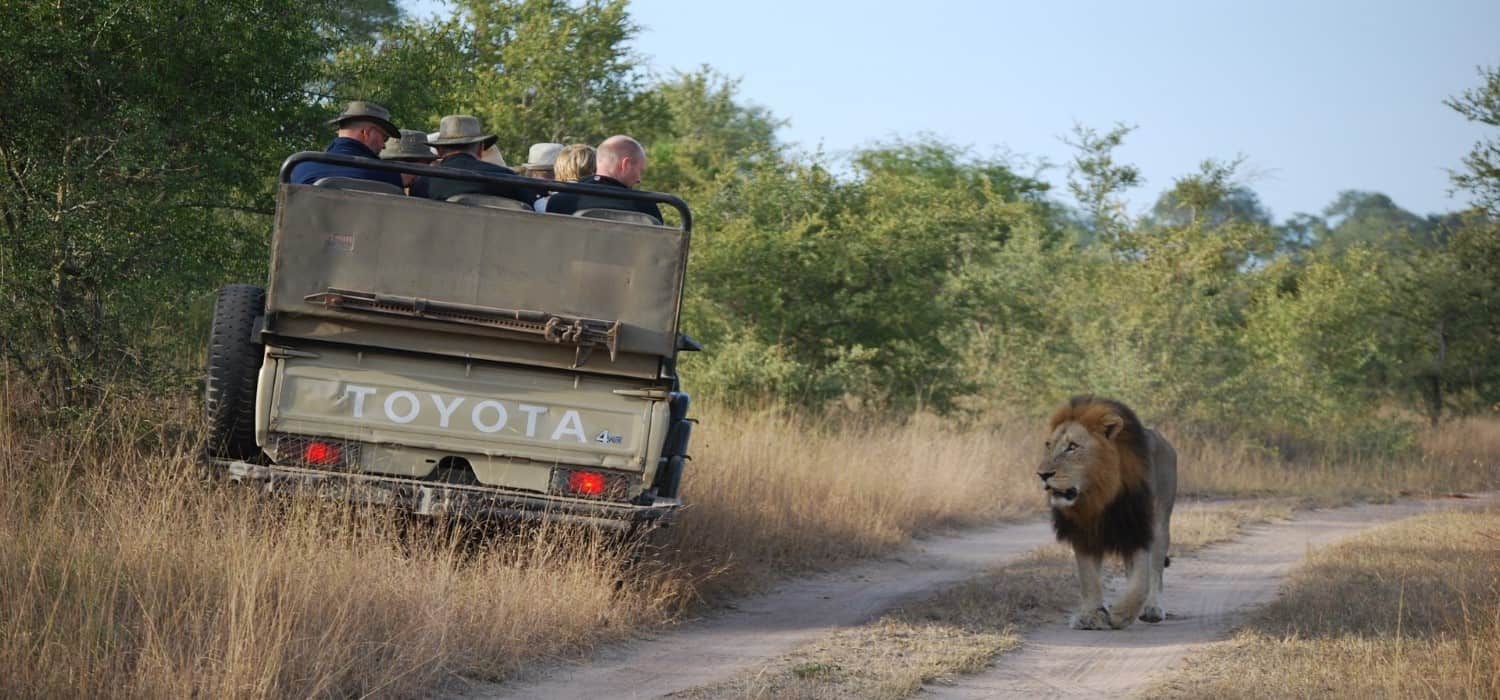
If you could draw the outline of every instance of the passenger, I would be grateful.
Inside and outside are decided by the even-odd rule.
[[[595,173],[595,149],[585,144],[573,144],[562,149],[556,158],[554,164],[554,176],[557,181],[566,182],[576,182]],[[543,197],[537,201],[534,208],[539,212],[547,211],[546,206],[551,197]]]
[[[565,182],[576,182],[583,178],[594,175],[596,171],[596,152],[594,148],[585,144],[574,144],[563,148],[556,158],[554,169],[556,179]]]
[[[629,136],[617,135],[609,138],[599,145],[596,158],[597,174],[580,177],[576,182],[626,189],[639,185],[646,166],[646,154],[641,144]],[[580,210],[598,208],[641,212],[654,217],[658,223],[665,221],[656,203],[588,194],[584,195],[565,192],[559,192],[551,197],[545,206],[546,213],[571,214]]]
[[[563,149],[563,145],[558,143],[536,143],[531,146],[528,155],[528,162],[521,167],[521,174],[534,178],[551,180],[556,179],[554,172],[554,164],[559,152]]]
[[[437,150],[438,158],[436,164],[442,167],[491,174],[516,175],[514,170],[478,159],[483,149],[494,144],[498,137],[483,133],[479,118],[467,115],[449,115],[442,118],[436,137],[427,142]],[[479,193],[516,199],[530,206],[542,193],[532,189],[516,185],[472,182],[423,176],[416,179],[411,188],[411,195],[443,200],[459,194]]]
[[[387,160],[425,164],[430,164],[438,157],[427,144],[427,135],[420,131],[402,129],[400,137],[387,140],[384,148],[378,156],[383,160]],[[400,173],[404,188],[409,189],[417,176],[405,173]]]
[[[492,143],[484,148],[479,158],[481,161],[504,167],[509,167],[497,145]],[[438,138],[438,132],[432,132],[428,134],[428,141]]]
[[[401,134],[391,121],[389,111],[373,102],[355,101],[349,103],[343,113],[327,123],[337,127],[337,136],[326,149],[326,153],[376,159],[378,150],[384,146],[387,138],[398,138]],[[303,162],[293,167],[291,182],[297,184],[311,184],[325,177],[345,177],[384,182],[397,187],[403,186],[399,173],[329,163]]]

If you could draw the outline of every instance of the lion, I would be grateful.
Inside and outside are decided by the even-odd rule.
[[[1081,591],[1081,604],[1070,620],[1073,629],[1124,629],[1137,618],[1154,624],[1166,618],[1160,603],[1163,569],[1169,565],[1170,521],[1176,493],[1176,451],[1159,433],[1145,428],[1131,409],[1118,401],[1086,395],[1073,397],[1050,418],[1045,458],[1036,471],[1049,498],[1053,525],[1058,539],[1073,546]],[[1102,566],[1105,554],[1119,555],[1128,567],[1128,587],[1112,607],[1103,605]]]

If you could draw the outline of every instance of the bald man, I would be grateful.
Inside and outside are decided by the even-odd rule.
[[[630,136],[616,135],[607,139],[597,147],[596,162],[596,174],[579,178],[579,183],[631,189],[639,185],[646,166],[646,154],[641,144]],[[545,206],[546,213],[571,214],[580,210],[598,208],[641,212],[651,216],[659,223],[665,221],[656,203],[619,198],[561,192],[547,199]]]

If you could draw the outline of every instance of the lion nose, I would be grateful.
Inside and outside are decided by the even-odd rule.
[[[1055,470],[1052,471],[1038,472],[1039,477],[1045,482],[1056,474]]]

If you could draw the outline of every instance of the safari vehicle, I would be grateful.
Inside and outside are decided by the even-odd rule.
[[[296,163],[315,161],[468,181],[539,185],[535,180],[304,151],[281,166],[268,286],[230,285],[220,291],[214,308],[206,380],[207,457],[236,480],[260,481],[272,492],[310,487],[345,498],[403,506],[424,514],[579,521],[616,528],[665,523],[681,505],[679,492],[692,426],[676,372],[677,353],[701,348],[678,328],[692,217],[683,201],[670,195],[581,184],[548,183],[549,189],[655,202],[676,209],[682,225],[665,227],[643,213],[590,209],[571,216],[536,213],[520,202],[486,195],[459,195],[446,202],[407,197],[384,182],[330,177],[308,185],[289,184]]]

